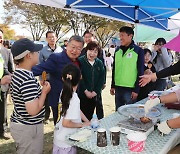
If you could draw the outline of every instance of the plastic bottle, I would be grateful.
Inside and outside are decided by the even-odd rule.
[[[94,130],[95,129],[99,127],[99,121],[96,114],[93,114],[93,116],[91,120],[91,126]]]

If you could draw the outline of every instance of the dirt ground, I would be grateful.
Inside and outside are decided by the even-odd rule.
[[[107,84],[105,88],[102,93],[103,104],[104,108],[104,113],[106,117],[108,115],[115,111],[114,102],[114,96],[111,96],[109,92],[110,88],[111,78],[111,72],[107,72]],[[54,128],[53,123],[52,114],[51,114],[49,123],[44,126],[44,132],[45,136],[44,143],[44,154],[50,154],[52,150],[53,138],[53,130]],[[0,154],[15,154],[15,146],[14,141],[11,136],[8,128],[8,133],[7,133],[10,138],[9,140],[4,140],[0,139]],[[7,108],[8,114],[8,122],[9,124],[9,119],[11,114],[12,114],[13,109],[13,105],[9,96],[8,97],[8,104]],[[79,149],[79,153],[84,153],[80,150]],[[88,152],[84,152],[86,153]]]
[[[111,72],[107,72],[107,77],[106,86],[102,93],[103,103],[104,110],[105,116],[107,116],[115,111],[114,98],[114,96],[111,96],[109,92],[111,83]],[[51,114],[49,123],[44,126],[44,154],[50,154],[52,153],[53,139],[53,130],[54,128],[53,123],[52,114]],[[15,154],[15,146],[14,141],[11,136],[8,128],[8,134],[10,137],[10,139],[8,140],[4,140],[0,139],[0,154]],[[9,120],[11,113],[12,115],[13,107],[12,103],[9,96],[8,99],[8,104],[7,108],[8,112],[8,122],[9,124]],[[170,154],[179,154],[180,148],[180,146],[179,145],[176,149],[169,153]],[[78,150],[78,154],[88,154],[89,152],[79,149]]]

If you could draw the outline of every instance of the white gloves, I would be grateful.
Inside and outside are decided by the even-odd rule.
[[[158,98],[154,98],[156,99],[151,99],[146,102],[144,106],[145,113],[147,114],[151,108],[159,104],[160,103],[160,99]]]
[[[159,124],[157,124],[158,128],[158,130],[164,134],[169,134],[171,132],[171,128],[168,126],[167,121],[165,121]]]

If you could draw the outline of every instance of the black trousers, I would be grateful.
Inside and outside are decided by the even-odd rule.
[[[155,90],[161,91],[165,91],[164,90],[167,86],[167,84],[166,79],[157,79],[155,83]]]
[[[48,95],[46,95],[45,104],[44,102],[45,108],[45,121],[49,119],[50,115],[50,110],[48,98]]]
[[[100,94],[99,99],[100,100],[96,101],[96,112],[98,119],[100,119],[104,118],[104,113],[102,101],[102,97]]]
[[[51,107],[53,114],[54,125],[55,127],[58,117],[58,106],[51,106]]]
[[[89,120],[91,120],[94,112],[94,110],[96,106],[96,103],[97,105],[100,98],[101,97],[97,96],[95,97],[91,99],[90,99],[86,97],[80,98],[80,106],[81,110],[87,118]]]
[[[4,131],[6,131],[7,125],[7,92],[2,92],[1,90],[0,108],[0,136],[4,134]]]

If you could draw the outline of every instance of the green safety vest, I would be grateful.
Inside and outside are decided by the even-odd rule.
[[[134,88],[135,87],[135,83],[137,78],[137,72],[138,74],[137,65],[138,55],[134,50],[134,48],[130,49],[128,49],[124,55],[122,49],[119,49],[115,54],[115,85],[118,86]]]

